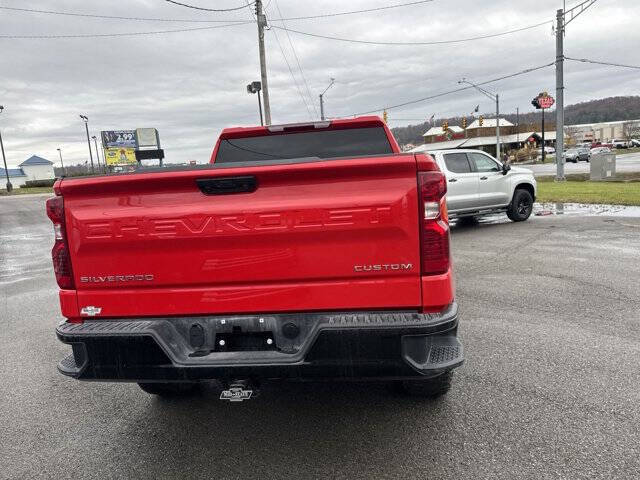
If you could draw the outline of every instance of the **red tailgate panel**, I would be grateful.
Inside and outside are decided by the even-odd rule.
[[[327,161],[287,165],[125,175],[75,181],[66,179],[62,185],[79,309],[89,305],[102,308],[101,317],[389,308],[420,308],[421,292],[415,157],[407,154],[385,157]],[[205,196],[196,186],[195,179],[255,175],[259,188],[253,193]]]

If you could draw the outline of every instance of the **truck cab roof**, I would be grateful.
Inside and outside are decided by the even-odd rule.
[[[223,129],[219,138],[232,138],[254,136],[259,136],[289,132],[300,131],[307,131],[317,129],[336,129],[355,128],[378,127],[387,127],[380,117],[374,116],[363,116],[350,119],[336,119],[321,121],[284,124],[278,124],[265,126],[231,127]]]

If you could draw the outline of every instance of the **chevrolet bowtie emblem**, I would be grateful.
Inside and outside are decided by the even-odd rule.
[[[101,307],[90,306],[86,306],[81,309],[81,315],[92,316],[90,317],[95,316],[100,314],[102,309]]]

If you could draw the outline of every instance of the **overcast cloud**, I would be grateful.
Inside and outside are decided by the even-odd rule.
[[[207,30],[136,37],[32,40],[0,38],[0,104],[5,105],[0,121],[9,166],[15,166],[34,153],[57,162],[56,148],[61,147],[69,165],[87,160],[87,145],[79,113],[89,116],[92,136],[101,130],[156,127],[169,162],[206,161],[222,127],[258,124],[256,96],[246,94],[245,84],[260,77],[255,23]],[[309,120],[316,115],[319,94],[334,76],[337,84],[325,95],[327,116],[345,116],[451,90],[462,76],[479,82],[555,60],[555,40],[548,25],[502,37],[449,45],[425,46],[374,46],[339,42],[290,34],[311,93],[309,98],[285,32],[273,29],[265,34],[273,120],[274,124]],[[287,27],[308,32],[375,41],[424,41],[456,39],[500,32],[554,19],[561,0],[435,0],[430,3],[377,12],[321,19],[289,21]],[[600,0],[567,28],[565,55],[640,66],[640,3],[636,0]],[[93,19],[0,10],[0,35],[118,33],[201,27],[205,24]],[[252,20],[251,9],[228,13],[199,12],[168,4],[163,0],[129,0],[125,1],[67,0],[45,1],[0,0],[0,6],[137,17]],[[640,91],[640,71],[566,62],[566,104],[615,95],[637,95]],[[484,113],[494,110],[490,100],[472,90],[389,111],[392,127],[420,121],[402,120],[468,114],[478,103]],[[502,112],[531,111],[531,97],[543,89],[555,94],[554,68],[549,68],[487,86],[500,93]],[[268,18],[286,17],[322,14],[401,3],[408,0],[315,0],[266,0]],[[197,5],[221,8],[239,6],[245,0],[185,0]],[[277,42],[276,33],[310,109],[310,116],[292,79]]]

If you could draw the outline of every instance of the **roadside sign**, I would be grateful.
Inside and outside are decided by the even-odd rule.
[[[538,104],[540,105],[540,108],[545,109],[551,108],[554,104],[555,102],[554,98],[548,95],[543,95],[545,96],[539,96],[537,100],[538,100]]]
[[[103,146],[106,148],[118,147],[137,148],[137,144],[136,135],[134,130],[116,130],[112,131],[102,131],[101,134]]]
[[[135,132],[137,140],[137,147],[148,147],[159,148],[159,141],[157,129],[153,128],[138,128]]]
[[[111,166],[120,165],[137,164],[136,153],[135,148],[126,148],[106,148],[104,151],[104,156],[106,165]]]

